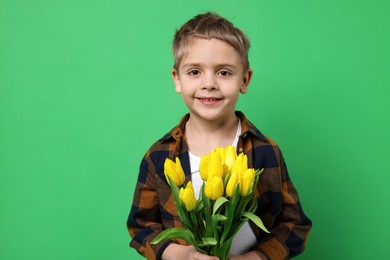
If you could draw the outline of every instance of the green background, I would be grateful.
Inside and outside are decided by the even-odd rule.
[[[305,253],[297,259],[383,259],[390,255],[389,238],[389,177],[390,133],[389,112],[390,90],[390,2],[385,0],[349,1],[338,0],[322,1],[305,0],[185,1],[67,0],[0,0],[0,259],[141,259],[136,252],[128,247],[129,237],[125,226],[141,158],[150,145],[177,123],[186,110],[174,88],[170,75],[172,64],[170,45],[174,30],[197,13],[211,10],[227,17],[246,32],[251,40],[250,60],[254,75],[248,94],[241,96],[238,106],[264,132],[280,144],[305,210],[314,223]]]

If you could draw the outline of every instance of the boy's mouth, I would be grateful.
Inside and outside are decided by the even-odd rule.
[[[197,98],[202,104],[211,105],[215,104],[222,100],[222,98],[213,98],[203,97],[199,97],[201,98]]]
[[[206,102],[213,102],[221,100],[221,98],[197,98],[201,101]]]

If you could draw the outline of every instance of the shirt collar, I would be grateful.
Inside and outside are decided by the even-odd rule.
[[[162,143],[171,139],[175,139],[177,141],[181,139],[184,135],[186,122],[189,120],[190,116],[189,114],[185,114],[181,119],[178,125],[174,127],[171,131],[164,135],[160,140]]]
[[[241,111],[236,111],[236,116],[240,118],[242,126],[241,135],[241,136],[246,137],[247,134],[250,134],[264,141],[267,141],[267,138],[251,123]],[[171,139],[176,139],[174,140],[178,141],[183,137],[185,129],[186,122],[189,120],[190,116],[191,115],[187,114],[186,115],[182,117],[179,124],[175,127],[168,133],[161,138],[160,141],[163,142],[167,141]]]
[[[240,118],[241,120],[242,127],[241,136],[245,137],[248,134],[250,134],[257,138],[267,142],[268,141],[266,137],[260,132],[260,130],[255,127],[254,124],[251,123],[241,111],[236,111],[236,116]]]

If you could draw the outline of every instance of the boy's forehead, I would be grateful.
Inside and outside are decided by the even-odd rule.
[[[187,45],[184,51],[183,60],[182,58],[181,65],[183,66],[187,64],[201,64],[205,62],[209,63],[236,66],[241,65],[241,60],[239,55],[233,47],[228,43],[224,41],[214,38],[208,39],[193,37],[190,38],[192,39],[188,39]]]

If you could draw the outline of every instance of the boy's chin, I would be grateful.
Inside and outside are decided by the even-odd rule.
[[[230,118],[231,117],[236,117],[234,112],[232,113],[223,113],[215,111],[199,112],[190,111],[190,118],[196,119],[202,121],[208,121],[212,122],[226,120]]]

